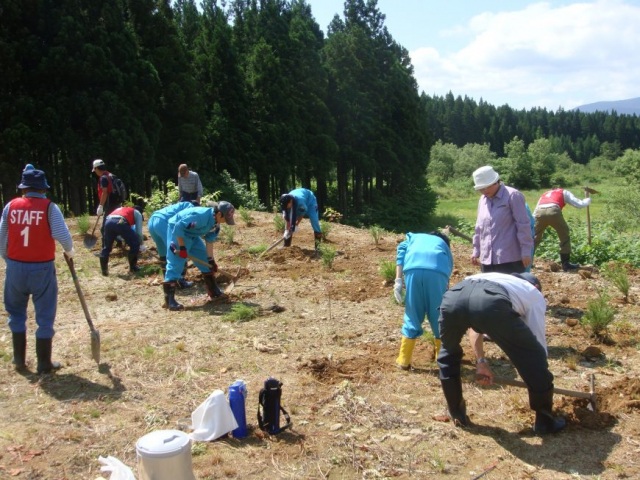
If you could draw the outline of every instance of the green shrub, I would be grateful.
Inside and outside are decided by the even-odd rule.
[[[266,207],[261,203],[255,191],[251,191],[243,184],[232,178],[227,170],[223,170],[219,176],[219,183],[218,187],[221,194],[220,198],[230,202],[237,208],[241,206],[253,211],[266,211]]]
[[[604,267],[603,272],[604,276],[612,282],[616,287],[623,294],[625,302],[627,302],[630,288],[630,283],[628,274],[624,266],[616,262],[611,262]]]
[[[323,265],[330,269],[333,267],[333,263],[335,259],[336,253],[336,249],[329,245],[324,243],[319,246],[319,251],[322,259]]]
[[[170,204],[175,203],[179,200],[179,191],[177,185],[172,181],[170,180],[165,182],[164,189],[157,185],[152,190],[150,197],[144,197],[133,192],[130,193],[130,201],[137,204],[143,203],[145,206],[145,213],[147,217],[151,215],[154,212]],[[153,179],[157,182],[157,179]]]
[[[610,298],[604,291],[600,291],[597,298],[588,302],[587,308],[584,314],[580,320],[580,323],[586,328],[590,329],[593,336],[598,338],[602,338],[607,328],[612,322],[614,320],[615,310],[609,303]]]
[[[268,245],[262,244],[258,245],[250,246],[247,248],[247,252],[253,255],[259,255],[265,251],[268,247]]]
[[[78,217],[77,218],[77,226],[79,231],[81,235],[85,235],[89,230],[91,227],[91,220],[88,214],[85,214]]]
[[[388,260],[381,260],[379,267],[379,272],[383,279],[389,282],[393,282],[396,277],[396,266],[395,262]]]
[[[253,307],[242,303],[236,303],[231,307],[231,311],[223,316],[222,317],[222,321],[229,322],[234,322],[238,323],[252,320],[258,316],[259,310],[257,307]]]

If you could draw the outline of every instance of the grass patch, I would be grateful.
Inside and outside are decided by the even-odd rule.
[[[236,303],[231,307],[231,311],[222,317],[222,321],[229,322],[234,322],[238,323],[245,322],[252,320],[258,316],[259,310],[257,307],[253,307],[242,303]]]
[[[247,247],[246,251],[250,254],[253,255],[259,255],[263,253],[268,247],[268,245],[264,244],[258,244],[260,245],[255,245]]]
[[[76,218],[78,230],[81,235],[85,235],[89,230],[91,227],[91,222],[90,218],[88,214],[84,214]]]
[[[393,282],[396,277],[396,265],[394,261],[388,260],[382,260],[379,265],[378,271],[385,281],[389,282]]]

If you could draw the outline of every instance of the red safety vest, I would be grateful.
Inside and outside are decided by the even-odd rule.
[[[51,201],[45,198],[29,197],[22,197],[10,201],[7,217],[8,229],[8,237],[7,256],[12,260],[31,263],[53,261],[55,257],[55,242],[52,236],[48,216],[48,211]]]
[[[558,205],[561,209],[565,207],[565,202],[563,193],[563,189],[554,189],[544,193],[539,200],[538,205],[554,204]]]
[[[111,177],[109,172],[105,171],[102,176],[101,175],[98,179],[98,183],[97,187],[98,191],[98,200],[100,201],[102,194],[103,190],[101,184],[101,178],[106,175],[107,177],[108,183],[107,192],[109,196],[110,197],[112,193],[113,189]],[[109,198],[106,200],[109,201]]]
[[[108,216],[112,216],[116,215],[124,217],[131,226],[135,225],[134,208],[132,207],[120,207],[111,212]]]

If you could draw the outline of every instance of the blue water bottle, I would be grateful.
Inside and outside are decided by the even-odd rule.
[[[248,433],[247,429],[245,404],[247,393],[247,388],[244,380],[237,380],[229,386],[229,401],[231,409],[238,424],[238,428],[234,429],[232,432],[234,438],[242,438],[246,437]]]

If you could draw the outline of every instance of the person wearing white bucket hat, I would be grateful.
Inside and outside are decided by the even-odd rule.
[[[474,189],[482,194],[479,200],[477,217],[473,239],[473,251],[471,259],[473,264],[481,267],[481,272],[523,273],[532,264],[533,239],[530,218],[527,212],[526,202],[523,194],[516,189],[505,185],[501,182],[499,174],[490,166],[483,166],[473,172]]]

